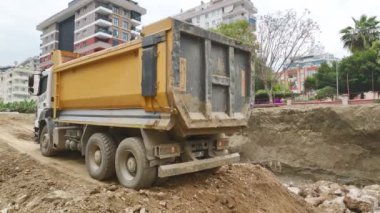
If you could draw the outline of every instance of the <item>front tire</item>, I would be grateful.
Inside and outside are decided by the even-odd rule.
[[[136,189],[147,188],[153,184],[157,177],[157,167],[150,167],[149,163],[146,157],[146,152],[141,138],[127,138],[121,142],[117,150],[115,163],[116,167],[116,172],[119,182],[124,186],[128,188]]]
[[[96,133],[90,137],[86,146],[86,151],[85,155],[86,165],[89,175],[93,178],[100,181],[109,179],[115,176],[115,158],[116,148],[117,148],[116,144],[110,136],[106,134],[102,133]]]
[[[47,126],[44,126],[39,136],[40,150],[42,155],[46,157],[52,157],[56,155],[56,151],[52,145],[49,134]]]

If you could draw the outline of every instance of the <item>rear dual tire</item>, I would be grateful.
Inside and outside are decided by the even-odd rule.
[[[86,146],[86,152],[85,157],[86,161],[86,165],[88,172],[92,178],[102,181],[103,180],[107,180],[115,176],[115,155],[117,146],[112,137],[107,134],[103,133],[96,133],[90,137]]]
[[[124,186],[128,188],[138,189],[150,187],[153,184],[157,177],[157,167],[150,167],[149,162],[146,157],[146,153],[145,148],[143,142],[141,138],[127,138],[120,143],[117,149],[115,163],[116,172],[119,182]]]

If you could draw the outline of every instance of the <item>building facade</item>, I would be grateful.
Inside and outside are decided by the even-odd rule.
[[[258,10],[250,0],[210,0],[210,2],[204,3],[202,0],[201,5],[186,11],[182,12],[174,17],[192,24],[206,29],[215,28],[219,25],[223,23],[227,24],[235,21],[242,20],[246,20],[252,25],[252,29],[256,29],[256,25],[257,19],[256,15]]]
[[[141,23],[141,16],[146,14],[146,10],[140,6],[135,1],[129,0],[75,0],[70,2],[68,8],[52,16],[37,26],[37,30],[42,31],[41,40],[41,50],[40,59],[41,71],[51,66],[52,51],[59,49],[86,55],[132,40],[140,34],[136,29]]]
[[[294,59],[289,66],[289,68],[281,73],[281,81],[289,85],[292,92],[296,94],[303,94],[305,91],[304,83],[307,78],[314,75],[318,72],[318,68],[324,63],[332,64],[334,62],[340,60],[331,54],[321,54],[319,55],[312,55],[304,57]]]
[[[19,65],[15,66],[8,67],[0,70],[0,100],[6,103],[18,102],[31,99],[28,90],[28,77],[36,72],[39,68],[39,57],[34,57],[26,60]]]

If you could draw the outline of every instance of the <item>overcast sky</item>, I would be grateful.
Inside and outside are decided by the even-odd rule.
[[[21,61],[31,56],[39,55],[40,33],[35,29],[37,24],[59,11],[67,7],[69,0],[0,0],[0,66],[12,64],[16,61]],[[351,17],[358,17],[362,14],[380,17],[380,0],[315,0],[311,1],[299,0],[251,0],[258,9],[260,15],[271,13],[281,10],[294,9],[301,12],[305,9],[309,9],[314,20],[318,22],[322,32],[316,37],[326,49],[326,51],[342,57],[348,54],[342,47],[338,33],[340,29],[352,24]],[[136,0],[149,11],[143,18],[143,24],[147,24],[166,17],[170,16],[179,12],[181,8],[185,10],[200,4],[200,1],[194,0]]]

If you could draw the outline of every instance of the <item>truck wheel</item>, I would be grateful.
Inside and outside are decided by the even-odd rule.
[[[116,144],[110,136],[106,134],[102,133],[96,133],[90,137],[86,146],[85,159],[88,172],[92,178],[99,180],[106,180],[112,178],[115,174],[115,153],[117,148]]]
[[[121,142],[117,150],[116,155],[116,162],[115,160],[116,168],[116,173],[119,181],[123,186],[134,189],[138,189],[145,188],[151,186],[157,177],[157,167],[150,167],[147,159],[146,158],[146,152],[141,138],[127,138]]]
[[[51,157],[57,154],[56,153],[56,152],[52,146],[49,135],[47,126],[45,126],[42,130],[39,137],[40,149],[42,155],[46,157]]]

